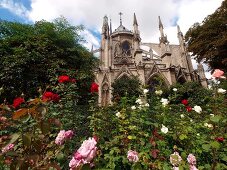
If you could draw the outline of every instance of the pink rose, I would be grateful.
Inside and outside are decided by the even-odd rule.
[[[69,164],[70,170],[74,170],[73,169],[78,167],[82,165],[83,164],[83,160],[82,159],[78,160],[73,157]]]
[[[138,155],[139,154],[135,151],[129,150],[127,154],[127,157],[130,162],[137,162],[139,160]]]
[[[71,130],[69,130],[65,132],[65,138],[70,139],[71,139],[74,134],[75,133]]]
[[[190,170],[198,170],[195,165],[196,165],[196,159],[194,155],[193,154],[189,154],[187,158],[187,160],[190,166]]]
[[[222,77],[224,73],[223,71],[219,69],[215,69],[212,75],[212,77],[218,78],[222,78]]]
[[[90,163],[91,160],[95,157],[97,149],[96,145],[97,143],[95,139],[93,138],[89,138],[89,139],[84,141],[81,146],[78,150],[77,152],[83,157],[85,163]]]
[[[11,150],[13,150],[14,146],[14,144],[9,144],[3,148],[2,149],[2,153],[5,153]]]
[[[58,145],[62,145],[64,143],[65,137],[65,130],[61,130],[58,134],[55,140],[55,143]]]
[[[78,160],[82,159],[83,158],[79,152],[76,152],[73,157]]]

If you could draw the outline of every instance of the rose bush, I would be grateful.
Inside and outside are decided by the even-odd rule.
[[[227,168],[226,145],[227,117],[226,98],[225,93],[219,93],[221,84],[214,83],[221,77],[216,77],[212,84],[212,89],[206,89],[195,83],[187,83],[183,85],[176,85],[170,88],[168,93],[164,92],[160,89],[153,93],[147,93],[136,99],[134,103],[127,97],[122,97],[119,103],[113,105],[107,108],[96,108],[91,118],[91,127],[95,135],[99,136],[99,149],[100,149],[95,160],[95,166],[98,170],[99,168],[110,169],[170,169],[173,167],[176,169],[210,169],[214,170],[218,169],[223,170]],[[136,151],[138,154],[138,161],[132,161],[133,155],[129,160],[127,155],[129,151]],[[220,80],[223,82],[226,80]]]
[[[40,97],[30,100],[18,100],[17,107],[4,103],[0,105],[0,128],[3,129],[0,133],[0,145],[1,149],[0,158],[0,167],[14,169],[18,168],[49,169],[49,168],[79,170],[88,169],[119,170],[171,169],[202,170],[210,169],[213,170],[225,170],[227,161],[226,150],[227,146],[226,142],[227,134],[226,124],[227,120],[226,95],[223,91],[226,90],[222,84],[227,80],[222,79],[223,74],[212,78],[211,89],[204,89],[196,83],[187,83],[183,85],[176,85],[165,91],[159,88],[151,93],[148,89],[139,89],[142,93],[138,98],[134,99],[123,96],[115,103],[111,106],[103,108],[95,106],[98,89],[98,84],[93,83],[92,79],[81,79],[80,73],[75,74],[71,73],[59,74],[64,76],[69,75],[69,80],[74,79],[78,81],[59,81],[59,76],[53,80],[56,84],[53,86],[48,86],[43,93],[40,89]],[[85,103],[88,105],[81,105],[79,91],[81,87],[90,98],[90,102]],[[93,132],[93,137],[85,140],[86,137],[92,135]],[[219,88],[223,88],[221,94]]]

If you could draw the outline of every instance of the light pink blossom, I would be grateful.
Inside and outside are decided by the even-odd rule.
[[[61,130],[58,134],[55,140],[55,142],[57,145],[61,145],[66,141],[64,140],[71,139],[74,134],[72,130],[64,131],[66,130]]]
[[[65,130],[61,130],[58,134],[55,140],[55,143],[58,145],[62,145],[64,143],[65,139]]]
[[[223,74],[224,76],[224,71],[223,71],[219,69],[215,69],[212,75],[212,77],[217,78],[224,78],[224,77]]]
[[[130,162],[137,162],[139,160],[138,155],[139,154],[135,151],[131,150],[129,150],[127,154],[127,157]]]
[[[9,144],[3,148],[2,149],[2,153],[5,153],[11,150],[13,150],[14,146],[14,144]]]
[[[78,167],[82,165],[83,165],[83,160],[81,159],[77,160],[79,159],[76,159],[73,157],[70,162],[69,164],[70,170],[74,170],[73,169]]]
[[[97,149],[96,145],[97,143],[95,139],[93,138],[89,138],[89,139],[84,141],[81,146],[78,150],[77,152],[81,155],[86,163],[90,163],[91,160],[95,157]]]
[[[193,154],[189,154],[187,158],[187,160],[190,166],[190,170],[198,170],[196,167],[196,159],[194,155]]]

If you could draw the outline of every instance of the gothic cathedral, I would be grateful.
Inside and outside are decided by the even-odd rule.
[[[93,51],[91,53],[100,52],[100,63],[99,67],[95,72],[96,82],[99,86],[99,97],[98,101],[99,105],[103,106],[111,104],[112,92],[111,84],[116,80],[121,78],[133,76],[138,77],[142,84],[153,86],[157,77],[161,78],[167,87],[177,82],[182,83],[189,81],[199,81],[203,86],[207,87],[207,82],[202,64],[198,64],[197,70],[194,70],[192,64],[191,57],[187,51],[184,40],[184,38],[179,26],[177,26],[177,36],[179,40],[179,45],[169,44],[167,37],[164,33],[164,29],[160,17],[158,17],[160,34],[159,43],[143,43],[141,40],[136,16],[134,13],[133,24],[133,31],[129,30],[124,26],[123,27],[121,17],[119,27],[113,31],[112,30],[111,21],[109,25],[107,16],[103,17],[103,22],[101,38],[101,48]]]

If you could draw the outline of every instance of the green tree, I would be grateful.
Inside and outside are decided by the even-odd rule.
[[[115,81],[112,85],[113,91],[113,96],[115,101],[118,102],[122,96],[123,97],[136,98],[141,94],[141,90],[140,88],[141,84],[139,79],[136,77],[129,77],[125,75]]]
[[[187,32],[185,37],[188,44],[188,48],[189,52],[192,52],[195,57],[198,61],[202,61],[202,60],[206,63],[208,63],[211,69],[215,69],[218,68],[227,71],[227,56],[226,58],[227,49],[227,0],[224,0],[219,8],[212,14],[206,17],[202,23],[201,24],[197,23],[194,24]]]
[[[92,70],[95,64],[96,58],[84,47],[80,44],[83,40],[79,33],[84,28],[81,26],[71,26],[67,21],[67,20],[61,17],[52,22],[48,22],[43,20],[37,22],[33,25],[4,21],[0,21],[0,87],[5,88],[0,99],[1,102],[5,97],[10,103],[15,96],[19,96],[23,92],[27,98],[35,95],[38,95],[37,91],[39,87],[44,88],[50,84],[56,84],[58,75],[67,74],[77,79],[82,80],[81,82],[91,82],[93,78]],[[85,95],[84,90],[88,91],[90,83],[87,83],[87,86],[82,88],[84,89],[80,92],[82,96]]]

